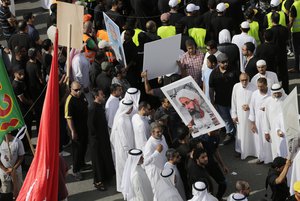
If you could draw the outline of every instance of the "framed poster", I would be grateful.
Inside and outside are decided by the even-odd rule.
[[[193,128],[192,136],[194,137],[216,130],[225,126],[225,124],[223,120],[219,114],[207,98],[203,92],[195,81],[191,76],[188,76],[175,82],[161,88],[161,89],[183,121],[186,125]]]

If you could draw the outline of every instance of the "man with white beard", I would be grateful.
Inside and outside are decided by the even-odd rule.
[[[267,80],[268,88],[271,88],[272,85],[276,83],[278,83],[278,79],[277,74],[271,71],[267,71],[267,67],[266,62],[265,60],[258,60],[256,63],[258,73],[251,79],[251,84],[252,82],[255,86],[257,84],[257,80],[261,77],[265,77]]]
[[[126,160],[128,156],[128,151],[133,148],[134,148],[134,138],[132,125],[131,120],[131,115],[130,115],[133,109],[133,102],[129,100],[122,100],[120,105],[115,116],[115,117],[111,134],[110,139],[112,144],[114,148],[115,159],[116,179],[117,191],[121,193],[121,185],[122,177]]]
[[[146,174],[144,169],[142,168],[143,160],[143,154],[142,150],[138,149],[132,149],[129,151],[129,155],[126,162],[123,174],[122,183],[121,187],[124,200],[131,201],[153,201],[153,194],[150,182]]]
[[[166,157],[166,151],[168,150],[168,146],[163,135],[162,134],[162,128],[160,124],[155,122],[151,124],[151,136],[148,140],[145,146],[144,151],[144,164],[146,173],[150,181],[153,191],[153,193],[157,183],[160,178],[160,174],[163,169],[165,163],[167,162]]]
[[[207,187],[205,183],[201,181],[197,181],[199,182],[194,183],[192,187],[194,188],[192,190],[193,198],[188,201],[218,201],[218,199],[213,196],[207,191]]]
[[[258,157],[257,164],[260,164],[264,162],[265,164],[269,163],[273,161],[272,158],[271,147],[270,143],[266,141],[264,134],[264,126],[263,128],[264,120],[265,104],[267,99],[270,95],[270,92],[267,86],[267,79],[262,77],[257,80],[257,90],[253,92],[250,103],[249,107],[250,109],[249,119],[251,122],[251,131],[253,132],[255,141],[256,151],[256,156]]]
[[[245,159],[249,156],[255,156],[256,152],[254,138],[253,134],[251,132],[251,125],[249,119],[248,120],[250,110],[249,106],[252,94],[256,89],[255,85],[249,82],[249,76],[245,73],[241,73],[239,78],[240,82],[234,85],[232,94],[231,111],[231,116],[233,120],[237,127],[237,132],[235,146],[235,151],[241,154],[241,159]]]
[[[285,129],[283,127],[283,120],[282,111],[282,104],[285,99],[287,96],[279,83],[276,83],[272,85],[271,90],[272,96],[268,97],[266,101],[265,114],[265,124],[264,122],[265,127],[264,131],[266,140],[271,143],[272,153],[273,159],[279,156],[286,158],[288,154],[287,145],[286,139],[284,133],[285,133]]]

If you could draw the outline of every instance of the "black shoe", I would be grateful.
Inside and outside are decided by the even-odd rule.
[[[91,170],[92,169],[92,165],[88,164],[84,164],[84,166],[83,164],[80,170],[82,171]]]
[[[223,144],[226,145],[233,141],[234,139],[234,137],[228,134],[227,134],[224,140],[223,139]]]

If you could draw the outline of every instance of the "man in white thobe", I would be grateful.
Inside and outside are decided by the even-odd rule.
[[[139,102],[140,98],[140,90],[139,90],[135,88],[128,88],[125,94],[124,98],[125,100],[129,100],[133,101],[133,110],[131,115],[133,115],[137,113],[138,111]]]
[[[255,142],[256,150],[256,155],[258,158],[257,163],[259,164],[263,162],[266,164],[272,162],[272,158],[271,147],[270,143],[266,141],[264,134],[263,126],[264,122],[264,115],[266,99],[270,96],[270,91],[268,90],[266,77],[265,79],[264,77],[258,79],[257,84],[257,90],[253,92],[249,106],[250,108],[249,120],[251,121],[251,130],[253,133]]]
[[[176,176],[175,182],[175,186],[178,191],[180,195],[183,200],[186,200],[185,191],[182,179],[178,169],[176,165],[180,162],[181,157],[179,153],[179,152],[172,148],[167,150],[166,155],[168,161],[165,163],[164,168],[164,169],[169,168],[174,170],[175,178]]]
[[[256,89],[255,85],[249,82],[249,76],[245,73],[241,73],[239,78],[240,82],[234,85],[232,94],[231,111],[231,116],[233,120],[237,127],[237,132],[235,144],[235,151],[241,154],[241,159],[244,159],[249,156],[256,156],[256,150],[255,148],[254,137],[251,131],[251,125],[249,119],[248,120],[250,110],[249,106],[252,94]]]
[[[122,92],[122,86],[117,84],[112,84],[111,87],[111,93],[109,97],[106,102],[105,107],[106,118],[108,125],[109,130],[111,131],[115,115],[119,107],[120,100],[119,100],[121,96]]]
[[[149,104],[146,102],[141,102],[139,105],[137,113],[133,115],[132,120],[133,130],[134,132],[135,146],[138,150],[139,149],[143,150],[146,143],[150,136],[150,127],[149,123],[148,116],[150,113],[151,108]]]
[[[166,157],[166,151],[168,150],[168,146],[163,135],[162,134],[162,128],[160,124],[155,122],[151,124],[151,136],[148,140],[145,146],[144,153],[144,164],[146,173],[150,181],[152,188],[153,192],[155,191],[155,187],[157,183],[157,182],[160,178],[160,173],[163,169],[165,163],[167,162]]]
[[[111,134],[110,139],[113,146],[114,147],[116,176],[116,181],[117,191],[121,193],[121,182],[125,164],[128,156],[128,151],[133,148],[134,148],[134,138],[131,120],[131,116],[130,115],[133,109],[133,102],[129,100],[122,100],[115,117]]]
[[[227,201],[248,201],[247,197],[250,195],[250,186],[248,182],[239,180],[239,181],[236,182],[236,192],[229,195],[227,199]]]
[[[265,60],[258,60],[256,63],[257,68],[258,72],[251,80],[251,83],[255,85],[256,87],[258,78],[263,77],[265,77],[267,80],[267,85],[269,89],[273,86],[272,85],[279,82],[278,79],[277,74],[273,72],[265,70],[267,69],[267,66]]]
[[[283,124],[282,108],[282,104],[285,99],[287,96],[279,83],[276,83],[272,85],[271,90],[272,96],[268,97],[266,101],[265,114],[265,119],[264,117],[265,122],[264,124],[265,126],[264,131],[267,142],[268,140],[271,144],[272,152],[273,159],[274,159],[279,156],[282,157],[286,158],[288,154],[286,138],[284,134],[285,130]]]
[[[175,173],[173,169],[169,168],[165,168],[159,175],[160,177],[155,187],[154,196],[154,201],[183,201],[178,191],[175,187]]]
[[[232,43],[237,45],[240,51],[240,70],[241,72],[245,72],[245,66],[246,60],[245,56],[243,56],[242,52],[242,48],[244,44],[248,42],[252,42],[255,46],[256,48],[257,46],[256,41],[252,36],[248,35],[248,30],[249,32],[250,28],[249,22],[245,21],[243,22],[242,22],[240,26],[241,28],[242,33],[240,34],[234,35],[232,38]]]
[[[150,182],[144,170],[141,165],[143,164],[143,158],[142,154],[143,154],[142,150],[138,149],[132,149],[129,151],[129,155],[126,162],[123,174],[122,183],[121,187],[124,200],[133,201],[153,201],[153,194]]]
[[[193,197],[188,201],[218,201],[218,199],[213,196],[207,191],[207,187],[205,183],[200,181],[199,181],[195,183],[194,183],[192,187],[193,187],[192,191]]]

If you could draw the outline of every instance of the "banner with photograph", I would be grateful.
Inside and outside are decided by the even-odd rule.
[[[118,26],[103,12],[104,22],[105,22],[106,30],[108,34],[110,45],[114,51],[117,61],[124,66],[126,66],[126,60],[122,42],[121,39],[120,30]]]
[[[189,76],[175,82],[161,88],[161,89],[174,108],[181,118],[186,125],[193,128],[192,136],[197,137],[201,135],[221,128],[225,126],[224,121],[207,98],[203,92],[191,76]]]

